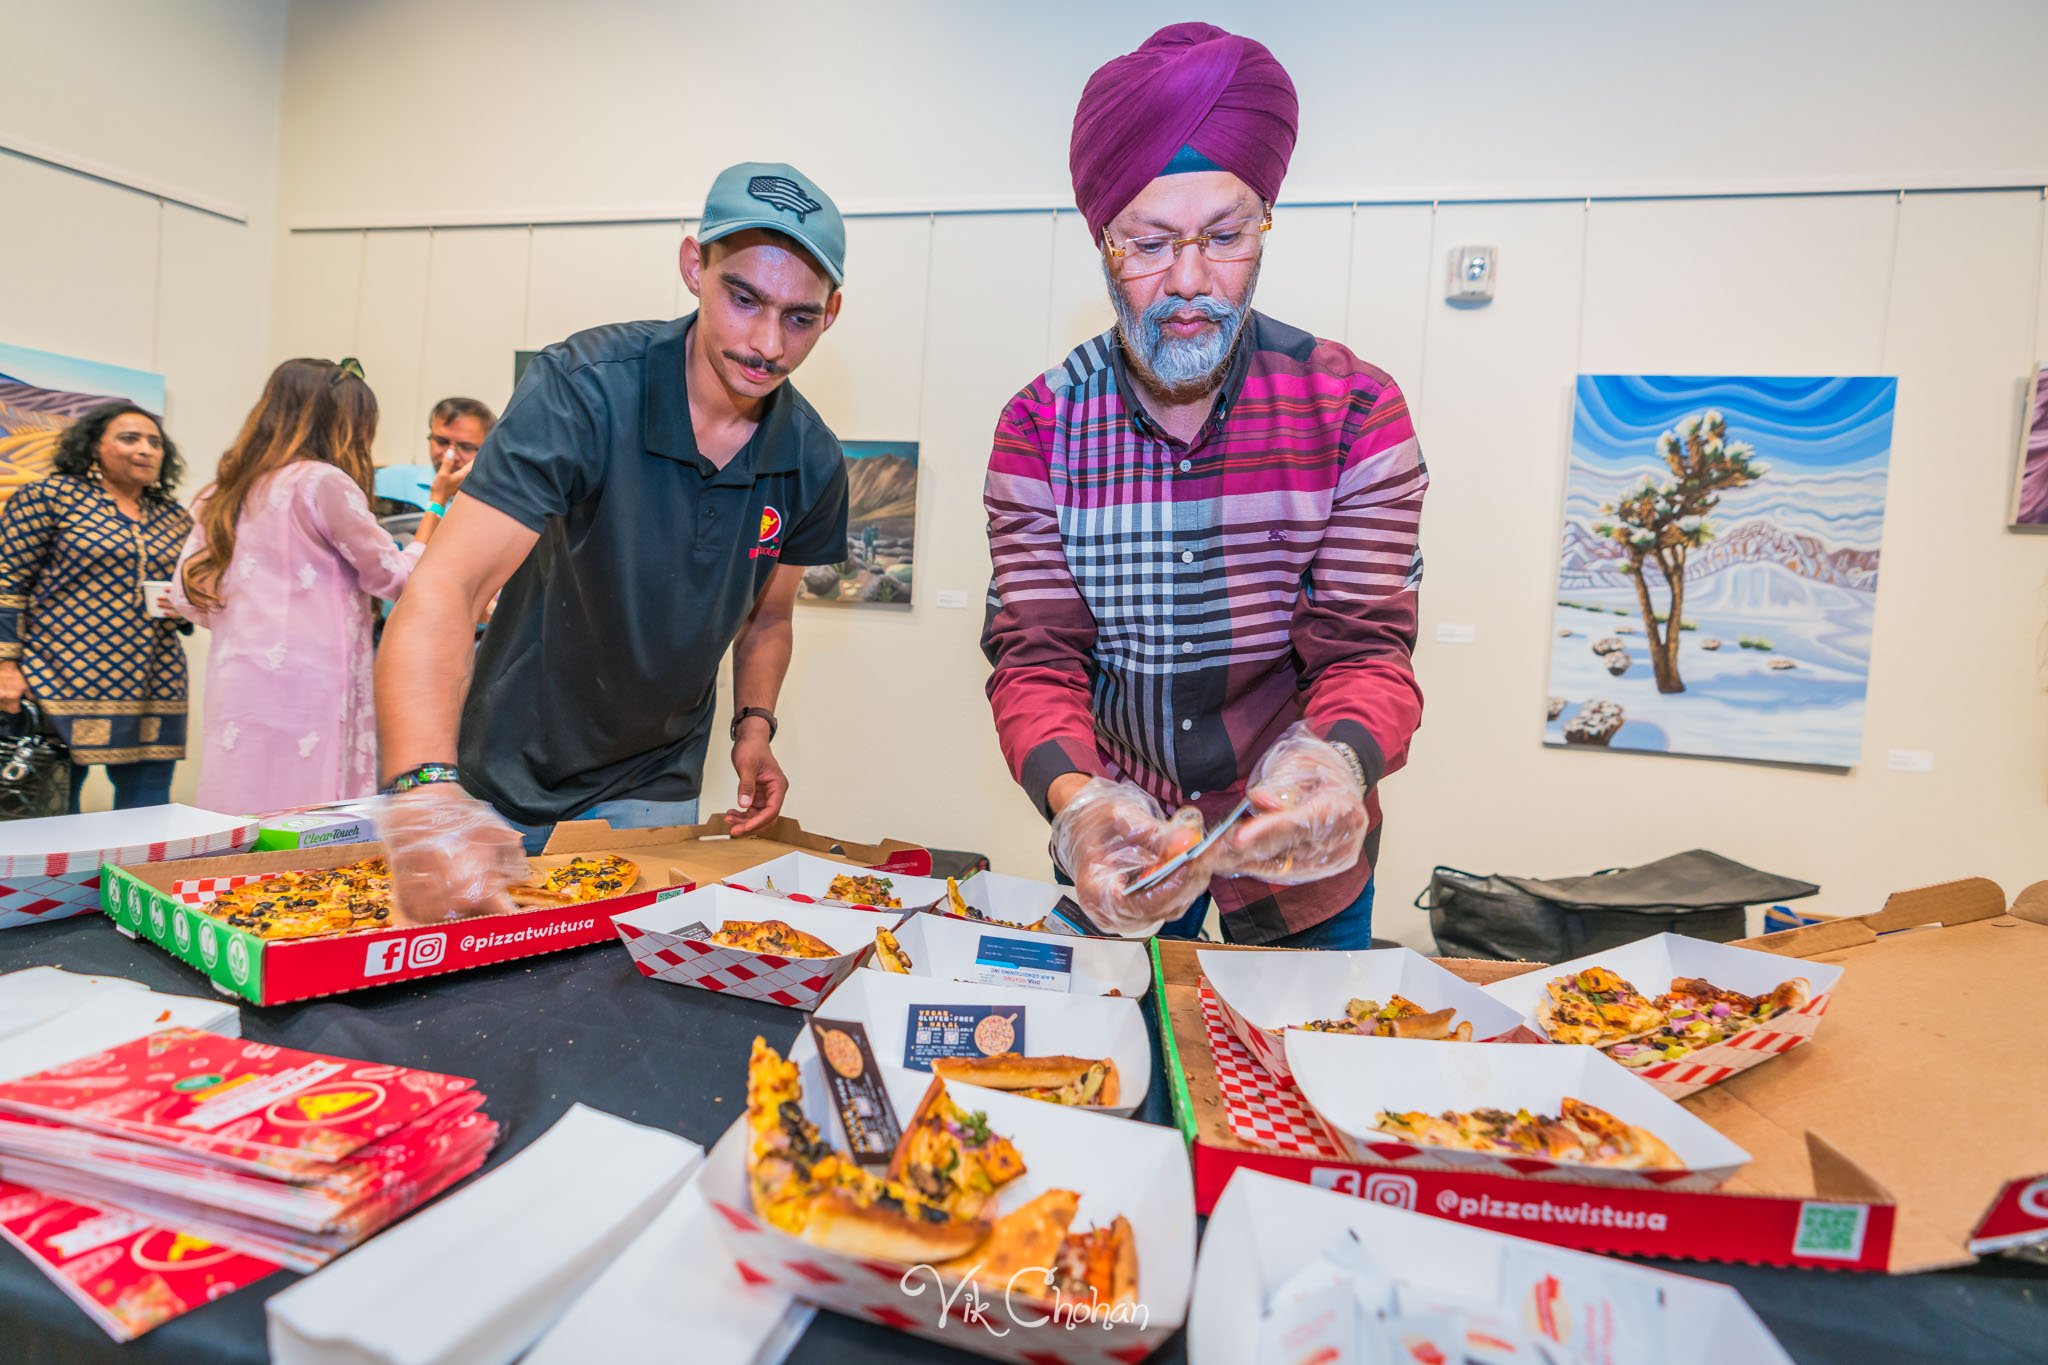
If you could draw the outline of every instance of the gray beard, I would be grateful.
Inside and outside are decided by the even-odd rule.
[[[1147,387],[1169,404],[1192,403],[1217,389],[1228,369],[1255,291],[1263,258],[1256,260],[1241,303],[1234,305],[1213,296],[1201,296],[1201,303],[1218,324],[1214,332],[1188,341],[1165,338],[1160,324],[1164,317],[1189,305],[1190,300],[1161,300],[1140,314],[1132,311],[1111,274],[1107,258],[1102,261],[1105,281],[1117,320],[1117,328],[1129,365]]]

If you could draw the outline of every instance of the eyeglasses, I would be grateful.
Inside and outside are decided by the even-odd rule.
[[[346,357],[336,363],[328,381],[330,386],[338,386],[344,378],[351,377],[366,381],[366,374],[360,361],[354,357]]]
[[[444,454],[452,449],[459,452],[466,458],[474,459],[481,447],[476,444],[455,441],[443,435],[430,431],[427,437],[430,447],[437,455]]]
[[[1121,261],[1120,273],[1127,278],[1138,278],[1170,270],[1184,247],[1195,245],[1207,260],[1228,262],[1246,259],[1255,254],[1261,236],[1273,228],[1271,205],[1263,205],[1261,214],[1217,224],[1206,231],[1185,237],[1169,233],[1129,238],[1120,247],[1104,228],[1103,245],[1106,256]]]

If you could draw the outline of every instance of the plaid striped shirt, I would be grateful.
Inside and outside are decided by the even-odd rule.
[[[1050,783],[1067,772],[1130,778],[1171,808],[1191,801],[1212,821],[1240,798],[1251,766],[1286,726],[1305,717],[1319,735],[1351,744],[1368,771],[1371,828],[1359,867],[1320,883],[1279,889],[1252,879],[1218,880],[1210,887],[1236,941],[1265,942],[1315,925],[1352,903],[1370,876],[1379,836],[1378,780],[1403,763],[1422,708],[1411,665],[1421,567],[1417,528],[1428,477],[1404,398],[1392,379],[1340,346],[1252,313],[1208,423],[1190,444],[1176,441],[1130,399],[1132,382],[1114,329],[1086,342],[1012,400],[998,423],[984,493],[993,571],[982,645],[995,670],[987,687],[1005,760],[1043,813]]]

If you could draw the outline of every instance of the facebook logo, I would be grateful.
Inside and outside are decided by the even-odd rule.
[[[394,938],[370,943],[368,947],[363,975],[371,977],[394,973],[404,967],[406,958],[406,944],[404,938]]]

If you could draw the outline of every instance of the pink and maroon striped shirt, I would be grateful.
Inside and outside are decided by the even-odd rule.
[[[1351,744],[1368,770],[1371,830],[1358,868],[1318,884],[1277,888],[1252,879],[1218,880],[1210,888],[1237,942],[1266,942],[1316,925],[1354,901],[1370,876],[1379,836],[1378,780],[1403,764],[1422,706],[1411,664],[1421,567],[1417,528],[1428,477],[1404,398],[1393,380],[1342,347],[1252,313],[1212,415],[1192,444],[1166,435],[1135,400],[1114,329],[1085,343],[1010,401],[997,426],[984,495],[993,568],[982,645],[995,670],[987,686],[1000,742],[1013,774],[1044,812],[1048,786],[1067,771],[1130,778],[1171,808],[1191,801],[1212,821],[1239,799],[1251,766],[1286,726],[1305,717],[1320,735]]]

